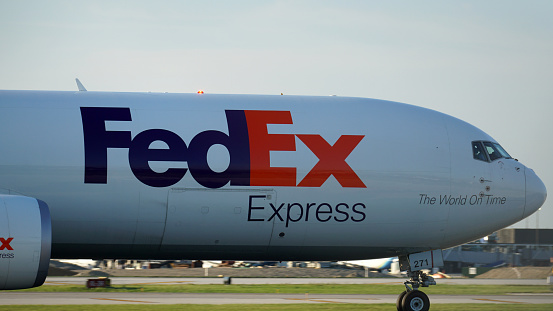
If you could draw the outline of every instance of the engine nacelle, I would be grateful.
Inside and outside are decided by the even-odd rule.
[[[43,284],[48,273],[51,250],[51,221],[49,209],[46,203],[34,198],[12,195],[0,195],[0,289],[18,289],[35,287]]]

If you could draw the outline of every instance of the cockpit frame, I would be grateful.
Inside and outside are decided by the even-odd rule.
[[[490,163],[499,159],[513,159],[505,150],[501,145],[495,142],[487,141],[472,141],[473,159],[477,160]]]

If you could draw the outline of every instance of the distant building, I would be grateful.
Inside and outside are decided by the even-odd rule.
[[[493,234],[475,242],[444,250],[444,263],[446,272],[457,273],[461,271],[462,267],[484,267],[507,266],[550,266],[553,261],[553,229],[503,229]]]
[[[553,245],[553,229],[502,229],[497,232],[497,243],[504,244],[546,244]]]

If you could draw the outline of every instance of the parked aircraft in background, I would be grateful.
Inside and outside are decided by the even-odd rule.
[[[537,210],[547,198],[545,186],[534,172],[510,156],[492,137],[468,123],[435,111],[399,103],[362,98],[290,96],[22,91],[0,91],[0,289],[15,289],[42,285],[47,274],[49,258],[183,259],[305,261],[336,261],[399,256],[400,267],[410,275],[398,306],[404,310],[427,309],[429,300],[419,287],[434,284],[433,279],[420,271],[441,264],[441,249],[472,241],[523,219]]]
[[[398,263],[398,257],[390,257],[386,258],[370,259],[365,260],[343,261],[337,262],[343,264],[350,266],[359,267],[364,267],[370,269],[368,270],[373,270],[381,272],[385,270],[390,271],[394,262]]]

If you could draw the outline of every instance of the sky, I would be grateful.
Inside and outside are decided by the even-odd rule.
[[[188,93],[203,89],[206,93],[237,94],[337,95],[383,99],[407,103],[447,113],[475,125],[492,136],[514,157],[537,172],[549,190],[553,191],[552,141],[553,127],[553,1],[513,1],[509,0],[465,1],[133,1],[0,1],[0,89],[37,90],[78,90],[74,80],[77,76],[88,90],[99,91],[165,92]],[[539,212],[514,226],[520,228],[553,228],[553,199],[549,199]]]

